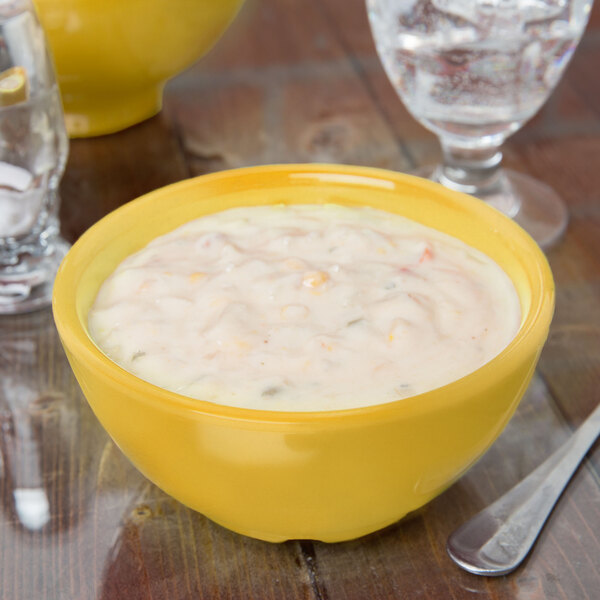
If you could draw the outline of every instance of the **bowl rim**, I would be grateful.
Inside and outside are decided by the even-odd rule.
[[[332,421],[349,424],[429,412],[474,394],[473,389],[485,390],[491,380],[507,375],[521,361],[520,357],[539,353],[547,336],[554,309],[554,281],[546,257],[535,241],[511,219],[478,199],[448,189],[436,183],[410,175],[379,168],[350,165],[299,163],[252,166],[226,170],[186,179],[151,191],[113,210],[90,227],[74,244],[60,265],[54,284],[52,310],[62,344],[72,355],[118,385],[129,388],[128,393],[147,403],[160,405],[163,409],[201,418],[209,417],[242,423],[269,423],[273,425],[326,425]],[[358,185],[392,180],[394,184],[416,186],[447,198],[477,218],[493,222],[495,231],[510,233],[511,244],[527,250],[534,259],[527,271],[539,285],[539,292],[531,295],[531,305],[512,341],[497,355],[479,368],[456,380],[420,394],[384,403],[358,407],[318,411],[283,411],[236,407],[189,397],[162,388],[134,375],[106,356],[92,340],[77,314],[75,289],[78,280],[73,273],[77,264],[85,261],[86,246],[106,230],[114,220],[136,211],[138,206],[186,189],[237,177],[283,174],[291,175],[322,176],[327,181],[339,175],[346,183],[356,177]]]

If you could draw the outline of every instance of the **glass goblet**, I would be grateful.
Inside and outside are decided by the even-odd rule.
[[[593,0],[366,0],[368,17],[379,56],[390,80],[410,114],[440,138],[443,162],[432,170],[420,173],[450,188],[477,196],[513,218],[544,248],[559,240],[566,227],[568,218],[566,207],[551,188],[529,176],[501,168],[503,142],[539,110],[559,81],[585,29]]]
[[[59,264],[68,249],[68,244],[59,236],[58,219],[58,184],[65,166],[68,144],[60,98],[52,63],[46,50],[45,37],[30,0],[0,0],[0,315],[31,311],[49,304],[55,275]]]

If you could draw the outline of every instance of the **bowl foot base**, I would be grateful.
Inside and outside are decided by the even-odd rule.
[[[162,109],[162,101],[163,85],[155,86],[113,95],[92,93],[88,96],[74,96],[66,91],[62,94],[65,113],[65,121],[68,133],[71,138],[98,136],[117,132],[147,119],[157,114]]]

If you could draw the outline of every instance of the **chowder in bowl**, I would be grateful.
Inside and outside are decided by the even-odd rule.
[[[93,411],[116,443],[144,475],[173,497],[234,531],[269,541],[303,538],[337,541],[354,538],[386,526],[432,499],[465,472],[491,445],[511,417],[530,380],[548,332],[554,301],[553,281],[545,256],[531,238],[509,219],[479,201],[421,179],[377,169],[330,165],[290,165],[249,168],[222,172],[178,183],[151,193],[112,212],[83,235],[65,259],[56,279],[53,304],[56,323],[71,366]],[[151,383],[118,365],[92,340],[87,319],[101,287],[124,259],[139,251],[151,241],[197,218],[229,209],[278,205],[329,205],[370,208],[402,216],[456,238],[494,261],[508,277],[518,299],[520,318],[506,346],[474,371],[427,391],[395,399],[383,398],[368,405],[319,410],[274,410],[221,404],[217,398],[193,398]],[[309,278],[308,291],[314,291],[315,280]]]

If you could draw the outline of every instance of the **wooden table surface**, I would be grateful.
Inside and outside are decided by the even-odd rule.
[[[566,439],[600,401],[600,7],[595,8],[586,34],[564,78],[541,112],[505,145],[505,163],[551,184],[569,205],[571,220],[565,238],[547,253],[557,284],[556,313],[536,376],[513,420],[483,459],[446,493],[398,524],[364,538],[340,544],[295,541],[274,545],[233,534],[177,503],[144,479],[127,461],[99,425],[82,396],[61,349],[49,310],[0,320],[0,600],[175,599],[312,599],[316,600],[405,598],[600,599],[600,448],[596,445],[562,497],[532,554],[518,571],[507,577],[484,579],[461,571],[446,557],[446,537],[462,522],[519,481]],[[110,210],[154,188],[195,175],[238,166],[282,162],[335,162],[377,166],[404,171],[439,159],[438,141],[409,117],[390,86],[375,54],[362,0],[250,0],[213,52],[168,85],[162,114],[116,135],[73,141],[62,185],[61,221],[64,235],[71,241]],[[35,488],[29,503],[17,490]]]

